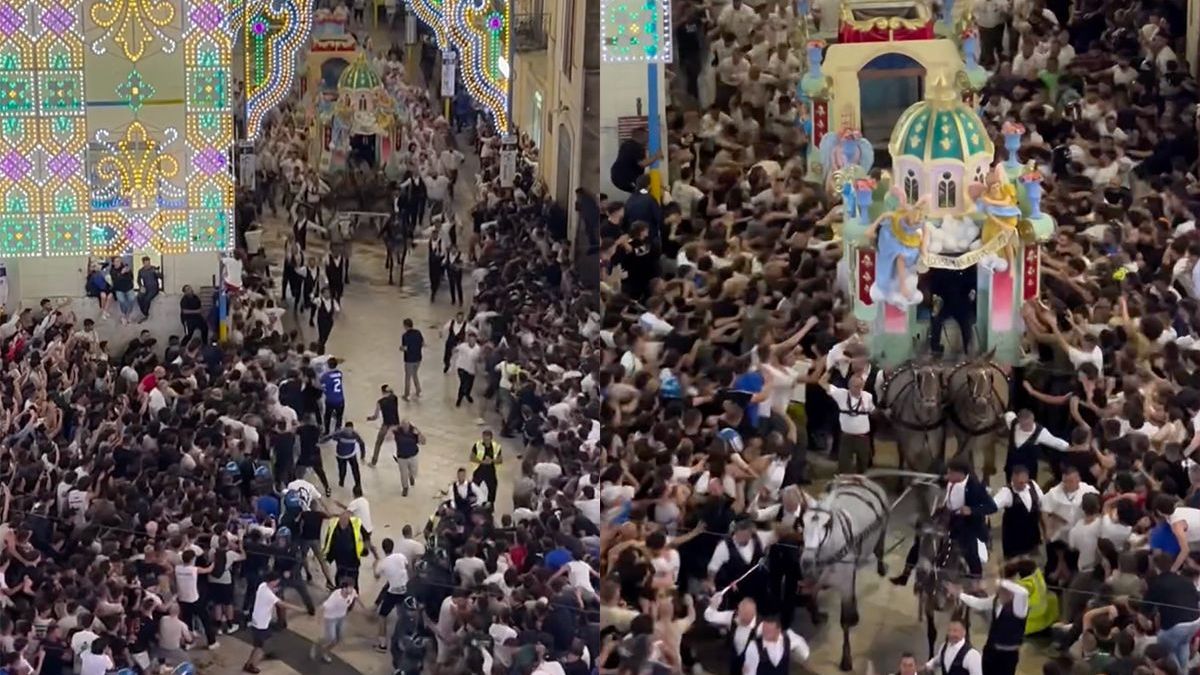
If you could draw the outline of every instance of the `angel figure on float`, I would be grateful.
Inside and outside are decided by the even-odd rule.
[[[998,272],[1006,270],[1012,262],[1015,249],[1014,244],[1021,213],[1018,203],[1016,187],[1012,185],[1002,164],[996,163],[987,175],[985,185],[976,184],[972,186],[970,191],[976,202],[976,208],[985,215],[981,233],[981,242],[984,249],[989,250],[994,247],[993,255],[986,257],[979,263]]]
[[[891,192],[898,201],[897,209],[883,214],[872,223],[865,234],[867,242],[874,240],[876,248],[876,278],[870,289],[870,295],[875,300],[901,306],[919,305],[923,297],[917,286],[917,276],[921,272],[920,263],[928,248],[929,233],[925,225],[925,202],[923,198],[915,204],[910,205],[900,187],[893,187]]]

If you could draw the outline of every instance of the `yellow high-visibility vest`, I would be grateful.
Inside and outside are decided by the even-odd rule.
[[[472,447],[472,452],[471,461],[475,464],[481,464],[482,460],[486,458],[486,447],[484,441],[480,440],[475,443]],[[493,441],[492,446],[493,451],[492,458],[494,464],[498,465],[502,464],[502,449],[500,443]]]
[[[352,516],[350,518],[350,527],[353,532],[356,548],[357,555],[361,558],[364,552],[364,544],[362,536],[361,522],[359,518]],[[335,530],[338,529],[337,518],[332,518],[330,525],[327,529],[322,550],[323,555],[328,555]]]

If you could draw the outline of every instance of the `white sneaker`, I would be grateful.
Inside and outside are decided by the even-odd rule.
[[[207,650],[214,651],[220,648],[220,643],[216,641],[213,642],[207,646]]]

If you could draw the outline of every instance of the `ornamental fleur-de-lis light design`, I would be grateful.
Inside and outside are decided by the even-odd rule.
[[[161,182],[176,177],[179,169],[177,161],[169,155],[160,153],[160,145],[149,138],[145,127],[135,120],[127,129],[122,139],[109,145],[109,152],[97,163],[96,172],[100,178],[118,186],[122,196],[128,199],[128,207],[132,210],[145,210],[156,206]]]
[[[92,43],[93,50],[100,54],[105,52],[104,43],[110,40],[121,46],[127,59],[135,63],[146,55],[147,46],[157,39],[162,43],[162,52],[173,53],[176,44],[162,29],[170,24],[175,17],[175,9],[168,0],[106,0],[92,5],[90,11],[91,20],[105,32]]]

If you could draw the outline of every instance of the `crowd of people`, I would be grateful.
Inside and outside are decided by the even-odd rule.
[[[384,168],[394,206],[387,226],[401,225],[405,255],[419,236],[428,238],[433,301],[443,275],[461,312],[444,333],[446,370],[459,381],[459,399],[499,418],[500,439],[484,428],[479,441],[461,449],[463,465],[425,531],[406,526],[390,538],[375,529],[362,477],[388,444],[398,465],[397,495],[415,483],[423,434],[404,418],[398,395],[385,386],[374,410],[347,410],[342,370],[325,350],[350,280],[349,232],[329,204],[338,187],[307,163],[303,107],[293,99],[271,114],[259,144],[256,188],[239,194],[236,252],[224,261],[230,293],[228,333],[218,342],[216,327],[185,288],[180,330],[164,342],[147,331],[120,348],[100,337],[107,327],[49,302],[0,318],[0,420],[3,523],[0,527],[0,668],[13,675],[165,671],[193,660],[188,650],[217,650],[229,634],[253,645],[242,670],[255,674],[290,612],[319,615],[322,632],[309,658],[330,661],[347,635],[347,614],[359,604],[377,617],[379,651],[390,652],[395,672],[587,674],[602,657],[598,636],[599,483],[598,362],[590,347],[601,323],[597,298],[579,292],[564,231],[549,225],[547,193],[535,176],[536,149],[523,139],[521,169],[513,186],[500,186],[498,137],[483,118],[468,128],[482,161],[474,185],[458,177],[464,155],[428,91],[405,81],[395,52],[377,57],[389,89],[406,113],[400,130],[407,143]],[[123,321],[148,316],[161,279],[147,260],[134,283],[126,261],[89,269],[85,285],[106,319],[115,298]],[[288,226],[282,264],[272,264],[266,238],[277,216]],[[472,224],[459,223],[452,206],[456,186],[477,193]],[[381,422],[368,464],[367,443],[351,419]],[[360,597],[360,583],[369,573],[384,581],[382,592]],[[520,464],[515,485],[500,484],[503,462]],[[322,260],[312,250],[318,235],[331,244]],[[329,454],[337,461],[337,487],[324,468]],[[410,323],[415,347],[418,364],[424,341]]]
[[[599,343],[603,529],[602,633],[620,641],[609,665],[623,672],[781,673],[811,656],[796,622],[802,611],[823,622],[816,578],[797,578],[794,552],[803,542],[799,524],[828,458],[841,474],[875,466],[879,369],[869,361],[867,327],[854,322],[832,227],[842,216],[840,204],[806,168],[811,116],[795,93],[803,72],[796,2],[673,2],[676,54],[666,118],[669,171],[659,200],[645,171],[659,157],[647,151],[645,130],[625,141],[609,175],[619,192],[602,205],[603,317]],[[1000,125],[1018,121],[1029,131],[1017,155],[1047,177],[1043,211],[1056,217],[1057,233],[1042,250],[1042,297],[1024,308],[1023,358],[1010,372],[1009,409],[995,442],[1008,451],[1003,473],[959,458],[946,466],[941,510],[971,569],[958,603],[991,616],[971,637],[958,620],[950,623],[934,651],[874,665],[882,672],[1010,675],[1014,672],[1180,674],[1196,670],[1200,563],[1200,471],[1193,454],[1200,443],[1200,383],[1196,382],[1200,326],[1196,83],[1184,58],[1186,5],[1168,1],[974,0],[968,15],[981,32],[981,63],[992,72],[980,95],[981,113],[1003,161]],[[813,2],[811,30],[837,32],[838,3]],[[1031,668],[1024,635],[1050,626]],[[907,585],[912,570],[907,565],[891,581]],[[1041,578],[1040,598],[1020,581]]]

